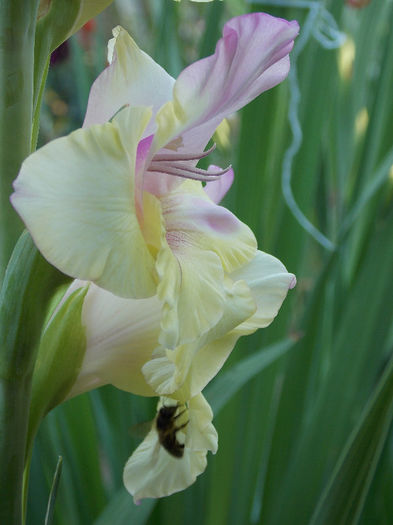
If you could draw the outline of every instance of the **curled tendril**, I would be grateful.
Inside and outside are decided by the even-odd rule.
[[[294,159],[300,148],[303,137],[299,116],[299,107],[301,96],[297,75],[297,60],[302,50],[311,38],[315,38],[322,47],[329,50],[338,48],[342,45],[346,37],[339,29],[335,20],[329,11],[324,7],[320,1],[294,0],[253,0],[252,3],[285,7],[305,9],[309,9],[302,30],[291,55],[291,67],[289,75],[290,95],[288,114],[288,118],[293,136],[292,141],[285,152],[282,167],[282,191],[286,202],[292,213],[301,226],[320,244],[329,251],[334,251],[337,246],[310,222],[300,208],[295,199],[291,186],[292,167]]]

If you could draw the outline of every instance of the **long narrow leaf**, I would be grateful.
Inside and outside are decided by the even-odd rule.
[[[310,525],[354,525],[358,522],[368,490],[380,457],[393,417],[393,359],[392,357],[386,371],[379,383],[375,394],[367,406],[356,428],[350,438],[338,462],[330,481],[317,506]]]
[[[250,356],[243,359],[224,373],[223,373],[210,385],[206,389],[204,393],[209,401],[216,415],[238,390],[259,373],[289,351],[295,345],[294,341],[289,340],[285,340],[265,348],[263,348]]]
[[[157,500],[152,499],[145,500],[139,505],[135,505],[130,495],[123,488],[116,493],[98,519],[94,523],[94,525],[107,525],[113,522],[114,517],[116,517],[116,525],[144,525],[147,521],[152,510]]]
[[[59,456],[54,476],[51,490],[49,498],[47,510],[45,518],[45,525],[52,525],[53,522],[54,510],[58,488],[60,480],[62,468],[62,458],[63,457]]]

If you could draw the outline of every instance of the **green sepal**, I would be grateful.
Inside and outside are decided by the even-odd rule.
[[[17,525],[22,522],[22,507],[21,500],[23,471],[25,464],[26,441],[33,369],[42,325],[49,300],[56,288],[64,283],[65,277],[55,268],[49,265],[36,249],[30,235],[25,231],[18,241],[8,265],[0,295],[0,461],[0,494],[0,523],[11,523]]]
[[[45,35],[44,39],[49,53],[53,51],[63,42],[82,27],[88,21],[93,18],[111,4],[113,0],[67,0],[67,3],[62,0],[41,0],[38,10],[37,33],[41,38]]]
[[[88,21],[97,15],[113,2],[113,0],[41,0],[40,4],[38,8],[36,30],[34,56],[34,114],[38,119],[39,107],[38,99],[42,83],[45,82],[45,71],[47,67],[47,62],[50,55],[56,48],[76,32]]]
[[[86,349],[86,337],[81,318],[84,299],[89,286],[84,286],[74,291],[64,302],[54,315],[41,337],[33,375],[32,394],[29,425],[27,452],[40,422],[47,413],[65,399],[76,379],[80,370]]]

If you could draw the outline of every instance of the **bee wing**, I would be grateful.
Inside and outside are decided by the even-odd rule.
[[[138,423],[135,424],[130,427],[129,432],[132,437],[143,440],[152,428],[155,422],[155,419],[152,420],[146,421]]]

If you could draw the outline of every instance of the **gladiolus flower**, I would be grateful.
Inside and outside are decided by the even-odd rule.
[[[173,350],[166,350],[159,344],[160,322],[160,302],[156,296],[145,299],[123,299],[90,283],[82,311],[82,322],[86,330],[87,347],[79,374],[67,397],[71,397],[108,383],[135,394],[149,396],[162,395],[158,408],[176,405],[179,409],[176,413],[174,436],[183,455],[177,457],[161,444],[157,424],[157,416],[149,433],[127,462],[124,472],[124,484],[136,501],[146,497],[162,497],[183,489],[193,483],[198,475],[206,468],[208,451],[215,453],[217,449],[217,434],[212,424],[212,411],[200,392],[218,372],[231,352],[238,338],[270,324],[276,315],[288,291],[296,282],[294,275],[288,273],[282,263],[272,256],[258,251],[253,260],[240,270],[229,275],[226,283],[228,294],[225,312],[220,322],[203,337],[192,343],[183,345]],[[86,283],[74,280],[65,297]]]
[[[212,201],[202,186],[202,181],[209,182],[221,178],[223,188],[232,175],[230,168],[210,167],[207,171],[196,167],[198,160],[211,152],[205,148],[214,131],[224,118],[285,78],[289,69],[289,53],[298,30],[298,24],[259,13],[253,13],[235,18],[226,23],[214,54],[187,67],[176,81],[142,51],[122,28],[116,28],[108,47],[109,67],[98,77],[91,90],[84,128],[48,144],[27,158],[14,185],[13,204],[25,222],[37,245],[48,261],[70,276],[91,281],[120,297],[141,299],[156,295],[161,305],[161,327],[159,341],[164,349],[174,349],[206,335],[223,318],[228,297],[226,277],[251,262],[256,255],[256,241],[251,231],[232,214]]]
[[[207,451],[216,452],[217,440],[210,408],[200,392],[218,372],[240,337],[272,322],[295,279],[276,258],[257,250],[256,240],[249,228],[218,203],[233,181],[233,169],[211,166],[205,171],[196,164],[213,150],[206,145],[223,119],[287,77],[290,53],[299,25],[257,12],[227,21],[214,54],[187,67],[175,81],[136,45],[129,35],[118,26],[108,47],[109,65],[92,86],[83,128],[50,143],[27,158],[14,185],[13,203],[44,256],[64,273],[77,278],[67,293],[91,281],[83,301],[82,322],[86,330],[86,345],[83,360],[73,376],[68,398],[108,383],[138,395],[161,396],[155,425],[127,463],[124,474],[125,485],[136,499],[163,496],[186,487],[205,469]],[[162,407],[176,406],[176,427],[169,443],[157,427]],[[177,457],[171,453],[171,447],[178,451]]]

